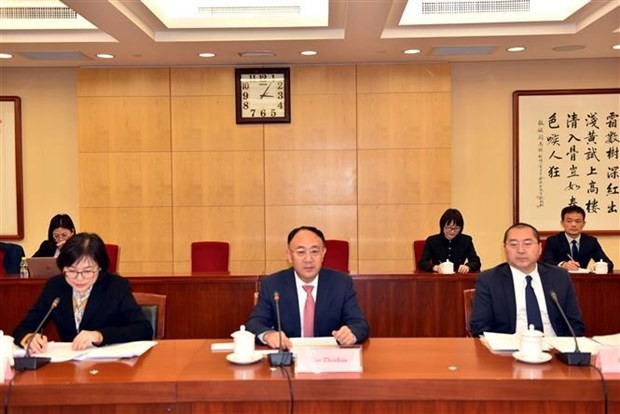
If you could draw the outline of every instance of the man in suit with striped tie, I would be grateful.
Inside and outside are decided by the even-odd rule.
[[[571,336],[570,330],[550,296],[550,291],[555,291],[560,302],[577,336],[585,335],[585,327],[571,280],[567,271],[559,267],[537,262],[541,249],[540,237],[537,230],[529,224],[517,223],[506,230],[504,237],[504,248],[507,262],[481,273],[477,279],[470,326],[473,336],[479,336],[484,332],[509,333],[520,333],[531,325],[546,336]]]

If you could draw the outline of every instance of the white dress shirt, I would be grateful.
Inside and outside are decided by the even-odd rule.
[[[528,329],[527,318],[525,295],[525,288],[527,284],[526,277],[528,275],[511,266],[510,267],[514,286],[516,307],[516,334]],[[543,324],[544,336],[549,337],[555,337],[556,334],[551,324],[544,297],[544,293],[539,273],[536,266],[534,270],[529,274],[532,278],[532,285],[540,310]]]

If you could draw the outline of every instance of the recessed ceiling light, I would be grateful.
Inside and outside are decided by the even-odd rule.
[[[618,44],[611,47],[613,48],[611,49],[620,50],[620,44]]]
[[[518,52],[525,51],[526,49],[525,47],[521,46],[513,46],[515,47],[510,47],[506,49],[506,51],[511,52]]]
[[[422,51],[419,49],[407,49],[403,51],[404,54],[411,55],[420,53]]]
[[[564,52],[575,51],[580,50],[585,48],[587,46],[581,45],[567,45],[563,46],[553,47],[552,50],[560,52]]]
[[[207,52],[202,52],[204,53],[199,53],[198,56],[202,58],[211,58],[216,56],[215,53]]]
[[[304,56],[313,56],[318,54],[318,52],[313,50],[304,50],[306,51],[301,51],[300,54]]]
[[[115,55],[106,53],[99,53],[96,55],[98,58],[105,59],[111,59],[115,58]]]
[[[0,59],[9,59],[13,58],[13,55],[8,53],[0,53]]]

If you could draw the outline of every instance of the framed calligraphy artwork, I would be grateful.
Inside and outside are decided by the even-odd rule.
[[[594,234],[620,234],[620,143],[619,138],[620,88],[608,89],[560,90],[542,90],[514,91],[513,96],[513,178],[514,222],[526,222],[536,226],[543,235],[560,231],[560,212],[566,205],[578,205],[586,211],[587,232]]]
[[[21,101],[19,97],[11,96],[0,96],[0,201],[0,239],[7,240],[21,240],[24,236],[23,201],[21,119]]]

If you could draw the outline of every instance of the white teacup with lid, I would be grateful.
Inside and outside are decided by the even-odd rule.
[[[454,272],[454,265],[449,259],[444,262],[440,263],[441,273],[444,274],[453,274]]]
[[[607,274],[608,272],[608,263],[604,261],[600,260],[599,262],[595,262],[594,267],[594,273],[599,274]]]
[[[235,359],[241,362],[246,361],[252,360],[254,356],[255,346],[255,335],[252,333],[246,330],[244,325],[241,325],[239,330],[231,334],[234,340],[234,353]]]
[[[543,333],[534,329],[534,325],[529,325],[529,329],[521,332],[519,340],[520,344],[520,353],[524,359],[529,359],[534,360],[540,357],[542,353],[542,345]]]
[[[14,364],[13,355],[13,337],[5,335],[1,329],[0,332],[0,384],[6,379],[10,379],[11,375],[11,368]]]

